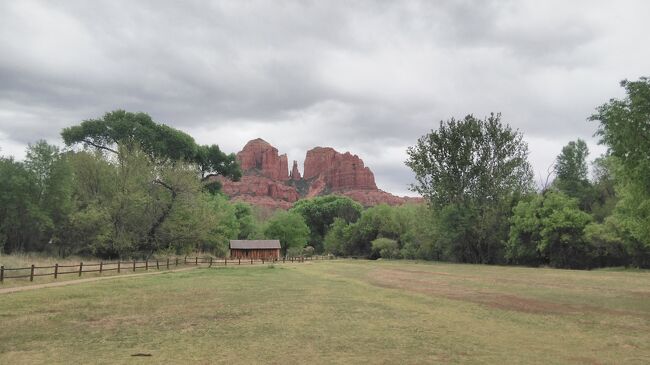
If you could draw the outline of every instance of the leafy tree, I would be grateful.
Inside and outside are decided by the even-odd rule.
[[[527,159],[528,150],[521,134],[501,122],[500,114],[492,114],[483,121],[470,115],[459,121],[453,119],[441,123],[437,131],[432,131],[419,139],[416,145],[407,149],[408,158],[406,164],[415,171],[417,183],[411,188],[425,197],[433,209],[438,212],[436,216],[437,232],[450,258],[465,262],[492,263],[500,261],[502,244],[507,235],[508,218],[513,204],[521,194],[532,190],[532,171]]]
[[[590,256],[590,260],[593,267],[622,266],[627,266],[630,262],[626,240],[621,226],[616,217],[611,216],[601,223],[592,222],[585,227],[585,238],[591,247]]]
[[[395,213],[393,208],[385,204],[382,204],[366,209],[362,214],[358,221],[350,226],[349,236],[347,240],[343,242],[342,247],[344,255],[357,256],[365,256],[373,258],[377,258],[372,249],[372,241],[379,237],[383,237],[397,240],[400,236],[399,226],[395,218]]]
[[[70,146],[79,143],[118,155],[118,145],[129,151],[136,149],[143,151],[151,160],[161,164],[177,161],[182,161],[196,164],[198,171],[208,190],[213,192],[218,190],[218,184],[211,178],[216,175],[222,175],[238,181],[242,175],[234,154],[227,155],[221,151],[217,145],[203,146],[197,145],[192,137],[183,132],[165,125],[154,122],[150,116],[145,113],[132,113],[121,110],[117,110],[105,114],[102,118],[86,120],[75,126],[65,128],[61,134],[66,145]]]
[[[241,202],[235,202],[234,204],[235,216],[237,220],[238,226],[238,235],[237,239],[254,239],[259,236],[258,227],[253,214],[252,208],[249,204]]]
[[[623,80],[620,85],[625,89],[626,97],[622,99],[613,99],[597,108],[596,112],[591,116],[589,120],[599,122],[597,134],[600,138],[600,143],[608,146],[608,152],[617,162],[619,167],[616,171],[616,188],[619,198],[614,214],[625,232],[626,244],[637,266],[650,267],[650,214],[650,79],[645,76],[636,81]]]
[[[374,253],[382,258],[386,258],[390,259],[399,258],[400,253],[397,241],[390,239],[381,237],[372,241],[372,250]]]
[[[511,220],[510,235],[506,251],[506,257],[514,263],[527,265],[548,264],[555,267],[570,268],[582,268],[590,266],[589,254],[591,249],[584,235],[585,228],[591,221],[591,217],[579,209],[577,200],[569,197],[562,193],[549,191],[543,194],[535,195],[530,199],[520,201],[514,209],[514,214]]]
[[[40,190],[37,177],[25,168],[24,164],[9,158],[0,157],[0,215],[0,249],[7,253],[18,251],[42,249],[43,238],[42,234],[43,230],[51,229],[52,223],[48,216],[41,209],[39,203]]]
[[[594,179],[593,188],[593,201],[589,210],[593,216],[595,221],[602,222],[608,217],[613,214],[614,209],[618,201],[615,188],[616,183],[615,176],[615,170],[618,164],[615,158],[611,156],[598,157],[593,163]]]
[[[588,179],[588,170],[587,159],[589,152],[586,144],[583,140],[579,139],[576,141],[572,141],[563,147],[561,154],[557,157],[555,165],[556,177],[554,184],[558,190],[571,197],[578,199],[583,210],[587,210],[590,208],[592,197],[591,185]]]
[[[622,80],[621,85],[625,90],[627,96],[623,99],[613,99],[597,108],[596,112],[588,119],[600,122],[597,133],[600,138],[600,143],[608,146],[610,154],[619,160],[627,177],[631,178],[641,184],[645,191],[650,191],[650,79],[645,76],[636,81]]]
[[[349,225],[344,219],[340,218],[335,218],[324,238],[324,252],[338,256],[344,255],[343,246],[344,242],[349,242],[350,232]]]
[[[300,200],[294,204],[291,210],[301,215],[304,219],[310,230],[311,234],[309,242],[317,252],[323,252],[323,240],[330,226],[336,218],[340,218],[349,223],[354,223],[361,215],[363,209],[361,205],[349,198],[335,195],[326,196]]]
[[[268,239],[276,239],[280,240],[283,253],[286,254],[290,248],[299,249],[301,253],[308,241],[310,232],[309,229],[301,215],[293,212],[278,211],[267,223],[264,229],[264,236]]]

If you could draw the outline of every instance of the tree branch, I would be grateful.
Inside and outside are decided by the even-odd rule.
[[[113,153],[118,154],[118,151],[108,147],[96,144],[93,142],[87,139],[83,139],[85,140],[81,141],[92,146],[96,148],[108,151]]]

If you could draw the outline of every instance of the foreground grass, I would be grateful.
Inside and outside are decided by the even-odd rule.
[[[118,278],[108,281],[0,295],[0,363],[276,363],[370,363],[545,363],[621,363],[642,364],[650,362],[650,273],[596,272],[397,262],[335,261],[286,265],[207,269],[134,278]],[[131,357],[135,353],[152,354],[148,357]]]

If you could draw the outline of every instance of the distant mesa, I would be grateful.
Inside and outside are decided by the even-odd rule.
[[[287,209],[291,207],[293,203],[301,198],[333,194],[347,196],[365,206],[372,206],[383,203],[397,205],[409,202],[421,202],[423,198],[399,197],[378,189],[372,172],[359,157],[348,152],[342,154],[329,147],[316,147],[308,151],[304,163],[304,175],[300,174],[297,161],[293,161],[292,169],[289,173],[287,154],[279,155],[278,149],[259,137],[248,142],[241,151],[236,154],[244,176],[237,183],[222,177],[218,178],[222,185],[223,192],[234,200],[242,201],[265,207]]]

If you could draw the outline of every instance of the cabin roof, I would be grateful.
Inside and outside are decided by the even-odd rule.
[[[280,240],[230,240],[230,248],[233,249],[281,249]]]

